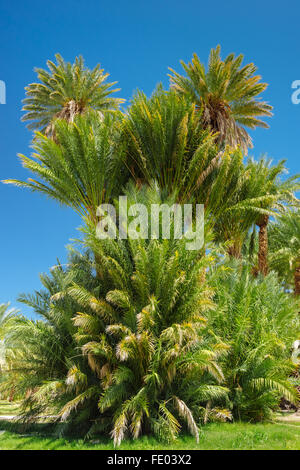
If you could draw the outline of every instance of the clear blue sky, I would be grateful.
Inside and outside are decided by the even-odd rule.
[[[244,54],[247,62],[255,61],[264,80],[270,84],[264,96],[274,107],[274,117],[269,120],[270,130],[257,130],[252,134],[255,146],[252,153],[255,157],[265,152],[276,161],[286,157],[291,173],[299,172],[300,107],[291,103],[291,83],[300,78],[299,31],[300,6],[298,1],[273,2],[269,0],[239,1],[159,0],[86,1],[68,0],[47,2],[30,0],[9,2],[0,0],[0,79],[5,81],[7,89],[7,104],[0,106],[0,179],[11,177],[25,179],[28,175],[18,162],[17,153],[30,154],[31,134],[21,122],[21,102],[26,84],[36,80],[34,66],[45,67],[46,60],[58,53],[71,62],[77,54],[83,54],[88,66],[93,67],[99,62],[111,75],[111,80],[117,80],[122,90],[120,96],[129,99],[136,88],[142,88],[148,95],[160,80],[167,86],[167,66],[180,70],[179,60],[188,61],[195,51],[205,63],[210,49],[221,43],[223,55],[233,52]],[[18,306],[15,299],[19,293],[40,288],[38,273],[48,271],[58,256],[62,262],[66,260],[66,246],[71,238],[78,236],[79,218],[68,209],[63,208],[41,196],[14,187],[0,184],[1,216],[0,244],[1,250],[0,277],[0,303],[10,301],[13,306]]]

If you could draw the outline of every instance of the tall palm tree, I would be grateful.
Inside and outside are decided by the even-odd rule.
[[[217,140],[220,146],[227,144],[234,147],[240,145],[245,153],[252,144],[251,138],[245,128],[269,127],[260,117],[271,116],[272,107],[264,101],[260,101],[258,97],[266,88],[267,84],[260,82],[261,77],[255,74],[258,68],[252,63],[242,66],[243,55],[229,54],[223,61],[220,56],[220,45],[211,50],[207,70],[195,53],[191,62],[187,64],[180,62],[188,76],[183,76],[171,69],[174,75],[170,75],[171,85],[177,92],[194,102],[201,113],[201,120],[202,124],[218,134]]]
[[[241,257],[243,243],[253,224],[259,226],[258,263],[255,271],[266,275],[268,271],[268,236],[267,229],[270,216],[276,216],[288,206],[298,205],[299,201],[293,192],[299,190],[299,177],[296,175],[285,180],[281,176],[286,173],[285,162],[282,161],[272,166],[272,161],[263,157],[257,161],[250,158],[244,166],[242,162],[242,154],[238,162],[236,153],[233,153],[228,164],[223,157],[218,172],[225,174],[224,183],[217,194],[223,201],[222,208],[217,214],[215,225],[218,241],[232,241],[229,245],[228,253],[234,257]],[[209,199],[219,201],[214,194],[218,191],[213,184],[213,193]]]
[[[106,83],[106,79],[110,75],[101,69],[99,64],[92,70],[85,67],[83,58],[81,56],[76,58],[73,64],[64,61],[60,55],[56,54],[56,64],[49,60],[47,63],[49,71],[39,68],[35,69],[41,83],[34,83],[30,84],[25,88],[27,97],[24,100],[24,104],[23,109],[26,113],[21,120],[30,122],[27,128],[32,129],[37,129],[48,135],[53,134],[53,123],[55,119],[60,118],[66,119],[69,122],[73,122],[76,115],[86,113],[89,109],[103,113],[108,110],[115,110],[124,100],[111,97],[112,93],[118,91],[118,89],[111,90],[110,88],[116,83]]]
[[[288,287],[292,285],[294,286],[294,292],[298,297],[300,294],[300,215],[299,210],[286,212],[279,217],[277,221],[271,224],[270,233],[271,257],[271,267],[276,270],[283,279]]]
[[[263,157],[257,162],[249,158],[245,169],[249,176],[249,186],[247,190],[252,192],[253,196],[257,198],[262,197],[258,205],[260,212],[256,218],[255,223],[259,228],[258,261],[258,271],[263,275],[268,274],[268,225],[270,216],[279,214],[286,209],[287,205],[299,205],[299,201],[294,193],[300,188],[299,178],[298,174],[282,181],[282,176],[287,172],[284,160],[273,166],[272,161]]]

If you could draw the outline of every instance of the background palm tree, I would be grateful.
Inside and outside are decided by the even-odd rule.
[[[246,171],[250,173],[249,181],[253,181],[254,185],[252,186],[253,194],[262,198],[259,205],[261,209],[261,214],[257,217],[255,222],[259,229],[258,260],[257,271],[264,275],[268,274],[268,226],[270,215],[276,216],[286,210],[287,206],[299,206],[299,200],[294,193],[300,188],[299,176],[295,175],[285,180],[281,178],[287,172],[284,160],[273,166],[271,161],[263,157],[258,161],[251,159],[247,162]]]
[[[252,141],[245,128],[268,127],[266,123],[259,118],[266,116],[271,116],[272,107],[265,102],[259,100],[258,96],[266,89],[267,85],[260,82],[261,77],[255,74],[258,68],[252,63],[242,67],[243,55],[236,56],[232,54],[228,55],[224,61],[220,56],[220,45],[211,50],[207,71],[195,53],[191,62],[186,64],[180,61],[187,75],[183,76],[171,69],[174,75],[170,75],[171,85],[179,94],[183,95],[196,104],[201,114],[201,121],[203,125],[213,131],[218,133],[217,140],[221,146],[228,144],[233,147],[240,145],[245,153],[252,145]]]
[[[111,83],[105,83],[109,74],[104,72],[98,64],[93,70],[86,68],[82,57],[76,57],[74,64],[69,63],[64,61],[60,55],[56,54],[56,64],[49,60],[47,63],[49,71],[37,67],[35,70],[41,83],[34,83],[30,84],[25,88],[27,97],[24,100],[24,104],[23,109],[26,113],[21,120],[31,122],[27,125],[29,129],[37,129],[48,135],[53,134],[53,123],[55,119],[60,118],[66,119],[69,122],[73,122],[76,115],[85,113],[89,110],[99,111],[102,115],[105,111],[114,110],[125,100],[109,96],[114,92],[119,91],[119,89],[109,89],[117,82]]]
[[[296,175],[286,179],[281,178],[287,172],[284,160],[273,166],[272,161],[263,157],[256,161],[250,157],[245,165],[242,160],[242,155],[233,152],[227,162],[224,156],[216,173],[224,174],[220,185],[220,178],[216,176],[216,182],[219,182],[219,191],[213,183],[213,191],[210,197],[211,202],[221,197],[222,203],[218,213],[214,208],[215,218],[215,229],[218,241],[229,242],[228,253],[237,258],[241,258],[243,243],[253,224],[259,226],[258,260],[256,271],[266,276],[268,270],[268,236],[267,229],[270,216],[277,216],[289,206],[299,206],[299,201],[295,194],[299,187],[299,177]]]
[[[287,287],[293,286],[296,295],[300,295],[300,217],[299,210],[290,211],[280,216],[277,221],[271,224],[270,231],[271,259],[271,267],[276,270],[284,281]]]

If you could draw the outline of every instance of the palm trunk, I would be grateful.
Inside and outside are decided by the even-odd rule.
[[[294,292],[296,296],[300,295],[300,265],[298,265],[295,270],[294,277]]]
[[[229,256],[237,259],[241,259],[241,246],[240,242],[234,242],[233,244],[228,247],[227,252]]]
[[[15,390],[15,389],[13,386],[10,390],[9,397],[8,396],[8,401],[11,402],[14,400]]]
[[[267,215],[263,215],[257,223],[259,227],[259,240],[258,263],[258,272],[260,272],[265,277],[268,273],[268,236],[267,229],[269,220],[269,216]]]

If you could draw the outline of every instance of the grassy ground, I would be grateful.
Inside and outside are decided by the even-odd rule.
[[[300,450],[300,426],[286,423],[278,424],[265,424],[226,423],[222,424],[211,424],[206,426],[201,434],[200,441],[198,445],[193,438],[189,436],[184,436],[169,445],[160,443],[153,438],[144,437],[136,441],[126,441],[121,445],[120,450],[157,449],[167,449],[190,450],[195,449],[211,450],[251,449],[285,450],[289,449]],[[104,439],[98,439],[91,442],[85,442],[79,439],[70,440],[59,438],[40,436],[35,434],[27,435],[22,435],[5,431],[0,436],[0,450],[16,450],[21,449],[48,450],[77,450],[81,449],[108,450],[114,449],[111,441]]]
[[[144,437],[136,441],[128,440],[121,445],[120,450],[159,450],[163,449],[194,450],[229,450],[234,449],[238,450],[255,449],[282,450],[286,449],[300,450],[300,422],[283,422],[259,424],[237,423],[210,424],[201,429],[199,445],[190,435],[181,437],[171,444],[163,444],[151,437]],[[43,435],[39,433],[22,434],[6,430],[12,425],[4,420],[0,421],[0,450],[71,450],[87,449],[100,450],[113,450],[113,445],[111,440],[103,438],[95,439],[91,442],[85,442],[81,439],[66,439]],[[15,415],[18,410],[18,404],[0,401],[0,415]]]

